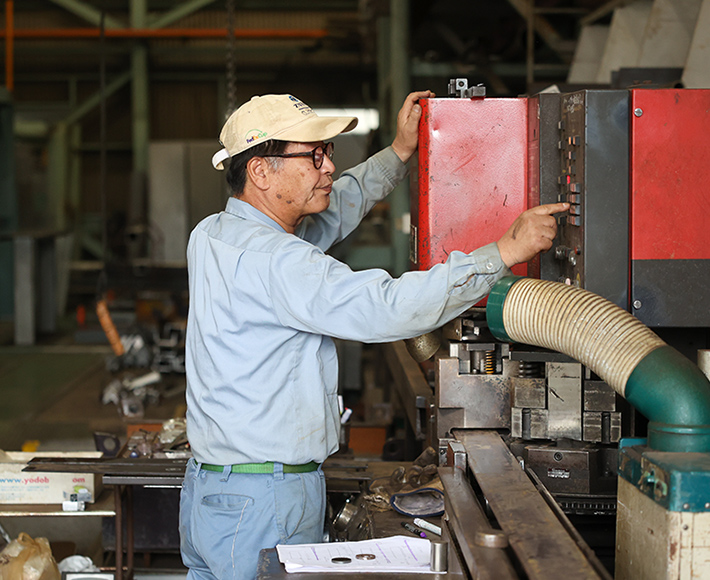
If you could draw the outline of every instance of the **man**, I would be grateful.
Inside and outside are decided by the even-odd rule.
[[[565,210],[567,203],[538,207],[521,214],[501,240],[469,254],[453,251],[446,262],[424,272],[408,272],[396,280],[380,269],[355,272],[323,252],[351,232],[373,206],[406,177],[406,164],[416,149],[421,108],[416,101],[433,95],[430,91],[410,93],[398,115],[397,132],[393,144],[333,182],[332,144],[326,141],[355,127],[356,118],[319,117],[306,105],[291,95],[256,96],[230,116],[219,136],[224,147],[212,160],[218,170],[230,158],[227,179],[234,193],[223,212],[204,219],[192,232],[188,248],[190,296],[186,351],[188,436],[194,456],[187,468],[181,498],[180,526],[183,561],[190,569],[189,578],[254,578],[259,550],[281,543],[309,543],[323,540],[325,485],[320,464],[338,448],[337,359],[332,337],[368,342],[385,342],[417,336],[441,326],[480,300],[510,267],[550,248],[557,229],[552,213]]]

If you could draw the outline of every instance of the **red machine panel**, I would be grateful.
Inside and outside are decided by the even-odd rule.
[[[707,189],[710,180],[710,140],[710,90],[671,89],[667,90],[639,90],[631,91],[631,167],[630,176],[631,208],[630,241],[631,271],[631,299],[635,315],[647,325],[658,327],[710,327],[710,214]]]
[[[710,151],[710,90],[632,90],[631,141],[631,260],[667,259],[710,259],[710,206],[707,189],[710,182],[710,164],[706,156]]]
[[[412,198],[412,262],[417,269],[426,269],[445,260],[452,250],[469,252],[500,238],[519,214],[527,208],[527,98],[449,98],[422,100],[423,114],[420,127],[418,181],[419,189]],[[514,268],[515,274],[526,275],[528,265],[522,264]]]

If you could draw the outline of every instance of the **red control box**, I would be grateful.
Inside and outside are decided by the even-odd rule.
[[[422,270],[445,261],[451,251],[469,252],[499,239],[528,204],[527,185],[527,98],[449,98],[445,99],[427,99],[420,101],[423,110],[419,141],[418,188],[412,195],[412,216],[411,259],[414,268]],[[527,264],[520,264],[513,268],[514,274],[527,275]]]

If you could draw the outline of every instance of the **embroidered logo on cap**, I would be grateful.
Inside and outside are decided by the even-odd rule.
[[[251,129],[253,130],[248,131],[246,135],[246,143],[250,144],[254,142],[267,136],[267,133],[263,131],[255,129]]]
[[[289,94],[289,99],[293,102],[293,106],[297,109],[304,115],[309,115],[314,113],[312,109],[307,105],[298,99],[290,95]]]

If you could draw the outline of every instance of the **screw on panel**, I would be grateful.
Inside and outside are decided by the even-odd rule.
[[[641,117],[643,114],[643,110],[640,108],[635,108],[634,111],[634,115],[637,117]]]
[[[710,502],[706,503],[705,504],[705,509],[710,509]]]
[[[642,306],[642,302],[639,300],[634,300],[633,303],[633,308],[637,310],[641,308]]]
[[[688,510],[690,507],[689,503],[684,503],[683,506],[682,506],[684,510]]]

